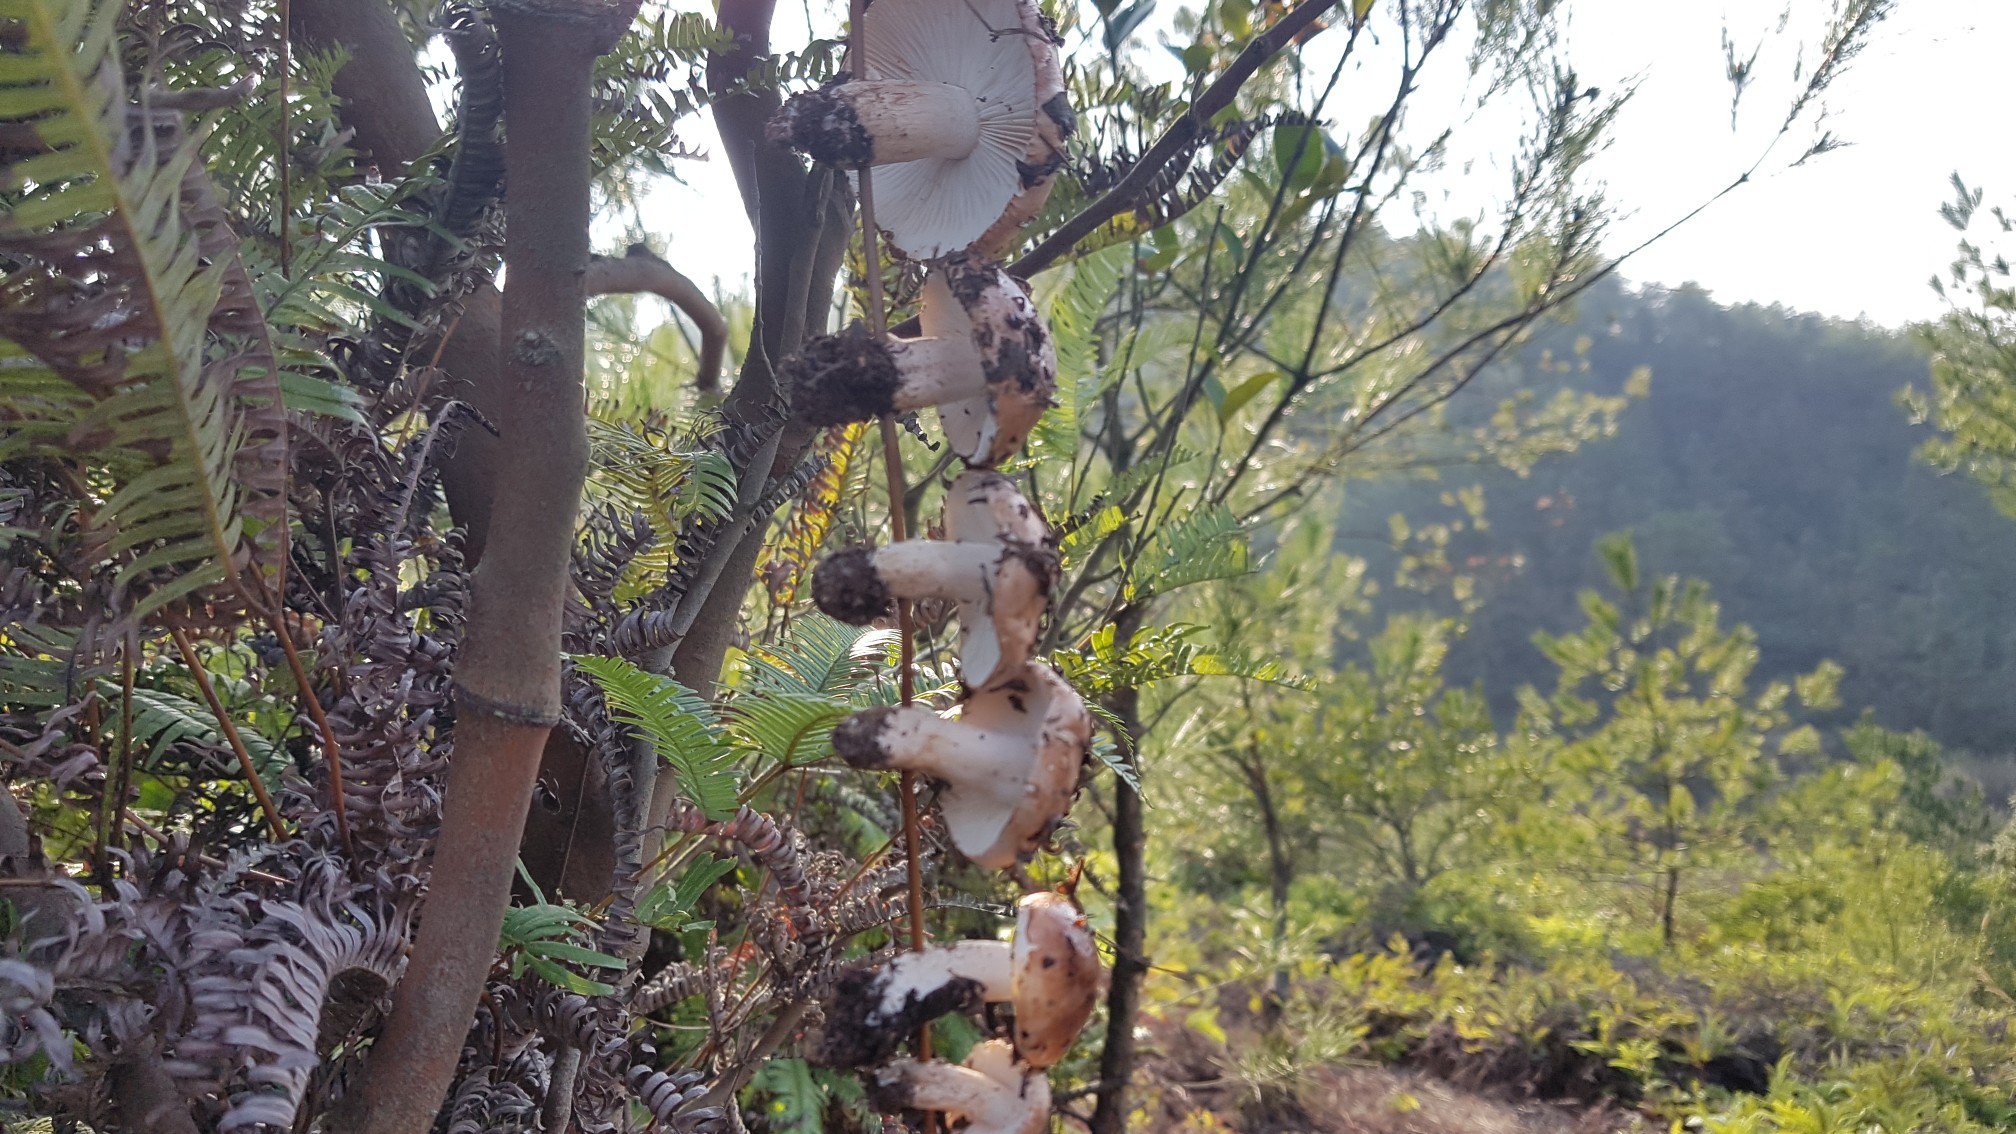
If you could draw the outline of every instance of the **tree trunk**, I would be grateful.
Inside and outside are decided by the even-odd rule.
[[[1112,839],[1118,868],[1118,893],[1115,910],[1115,956],[1107,1000],[1107,1030],[1100,1061],[1100,1085],[1090,1127],[1092,1134],[1124,1134],[1129,1106],[1128,1087],[1138,1055],[1133,1025],[1139,1009],[1142,980],[1149,967],[1145,952],[1145,934],[1148,909],[1145,887],[1145,825],[1142,799],[1129,783],[1117,780]],[[1122,688],[1107,698],[1107,707],[1120,722],[1122,756],[1140,777],[1138,749],[1142,731],[1138,689]],[[1143,612],[1128,606],[1116,616],[1116,648],[1124,651],[1141,624]]]
[[[504,58],[508,219],[502,386],[512,394],[498,424],[517,459],[502,464],[495,487],[495,523],[488,553],[474,574],[469,629],[456,674],[457,728],[434,866],[411,961],[394,994],[393,1011],[338,1128],[374,1134],[409,1134],[429,1128],[442,1104],[495,951],[540,754],[560,711],[560,636],[574,528],[587,461],[582,384],[584,329],[583,275],[588,262],[590,77],[607,30],[593,11],[554,13],[500,6],[495,11]]]
[[[1288,935],[1288,895],[1292,872],[1278,813],[1274,805],[1264,765],[1255,746],[1249,746],[1248,779],[1260,809],[1269,857],[1270,893],[1273,917],[1272,942],[1277,951],[1284,948]],[[1262,1025],[1270,1031],[1279,1024],[1288,994],[1289,974],[1285,965],[1277,961],[1271,980],[1270,992],[1263,999]]]
[[[1662,936],[1664,949],[1670,950],[1673,948],[1675,940],[1675,918],[1681,871],[1680,866],[1676,862],[1667,868],[1662,906]]]

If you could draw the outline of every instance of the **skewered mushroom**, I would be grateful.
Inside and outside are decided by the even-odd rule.
[[[906,1059],[893,1062],[875,1071],[872,1096],[877,1106],[889,1110],[912,1109],[943,1112],[949,1117],[968,1121],[964,1134],[1039,1134],[1046,1126],[1050,1108],[1050,1089],[1044,1071],[1017,1065],[1010,1044],[997,1040],[975,1045],[962,1067],[936,1061],[922,1063]]]
[[[838,1067],[866,1066],[888,1058],[924,1024],[948,1012],[973,1010],[981,1003],[1012,1002],[1014,1009],[1013,1043],[1018,1060],[1041,1069],[1057,1063],[1069,1050],[1094,1008],[1104,982],[1093,936],[1076,904],[1062,894],[1047,892],[1025,896],[1019,903],[1014,941],[963,941],[898,955],[881,963],[850,970],[839,978],[826,1012],[827,1024],[817,1051],[820,1063]]]
[[[834,749],[854,768],[918,770],[945,784],[941,807],[954,845],[973,862],[988,869],[1004,869],[1033,854],[1068,809],[1090,741],[1091,720],[1082,700],[1049,666],[1031,662],[1020,673],[964,701],[958,719],[946,719],[920,705],[870,708],[846,718],[833,732]]]
[[[926,282],[919,312],[925,335],[914,340],[872,334],[857,324],[839,333],[810,339],[785,366],[783,378],[795,414],[808,425],[822,427],[872,419],[890,413],[937,406],[953,449],[970,464],[990,468],[1019,450],[1055,389],[1056,362],[1053,344],[1027,293],[1005,271],[975,256],[959,255],[935,264]]]
[[[959,252],[977,241],[995,248],[1039,210],[1073,121],[1064,92],[1055,43],[1033,0],[878,0],[864,14],[865,77],[794,96],[771,121],[768,135],[830,165],[876,166],[877,220],[899,252],[918,260]]]
[[[820,563],[813,574],[813,599],[821,611],[843,622],[861,626],[890,613],[892,598],[949,600],[959,605],[961,677],[969,687],[983,690],[1018,672],[1032,655],[1059,567],[1057,553],[1045,544],[1047,530],[1008,479],[997,474],[969,471],[952,483],[945,512],[946,540],[911,540],[879,548],[852,548],[836,553]]]

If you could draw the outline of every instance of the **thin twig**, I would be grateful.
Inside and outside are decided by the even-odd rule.
[[[269,621],[281,646],[298,689],[300,698],[319,734],[329,775],[329,804],[335,823],[339,841],[347,858],[355,865],[357,858],[347,819],[347,806],[341,756],[333,731],[320,704],[311,687],[296,647],[286,626],[284,617],[276,603]]]
[[[1166,166],[1202,135],[1211,119],[1231,103],[1247,80],[1262,66],[1336,5],[1337,0],[1304,0],[1263,33],[1253,39],[1198,98],[1113,187],[1007,268],[1011,275],[1027,279],[1069,254],[1076,244],[1124,210],[1136,207],[1139,194],[1154,182]]]
[[[171,627],[169,632],[234,753],[268,823],[273,838],[277,841],[286,839],[286,832],[281,822],[278,811],[251,758],[237,727],[217,695],[207,672],[197,657],[194,648],[185,631],[178,627]]]

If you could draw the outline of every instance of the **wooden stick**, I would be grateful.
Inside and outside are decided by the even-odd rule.
[[[910,913],[910,943],[914,952],[926,949],[920,833],[915,771],[905,770],[898,776]],[[857,170],[860,224],[865,268],[869,329],[879,336],[887,332],[878,228],[875,218],[871,167],[864,165]],[[882,416],[879,423],[888,486],[891,542],[903,542],[907,537],[905,507],[906,492],[897,425],[892,414]],[[899,635],[899,691],[901,704],[908,706],[915,700],[915,630],[910,601],[901,597],[895,601]],[[865,34],[865,0],[850,0],[849,57],[851,76],[858,81],[866,77]],[[914,1044],[918,1059],[928,1061],[932,1056],[928,1024],[920,1026]],[[936,1113],[925,1112],[925,1134],[934,1134],[937,1127]]]

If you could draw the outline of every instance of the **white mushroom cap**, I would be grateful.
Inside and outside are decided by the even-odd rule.
[[[972,466],[994,466],[1017,451],[1050,402],[1057,374],[1054,346],[1026,291],[997,267],[976,257],[958,256],[938,263],[927,278],[919,316],[926,335],[915,340],[873,335],[856,323],[840,333],[812,338],[781,369],[780,380],[789,395],[793,413],[805,425],[825,427],[936,405],[953,449]]]
[[[1025,288],[997,266],[975,254],[964,254],[943,258],[926,278],[918,309],[924,337],[949,342],[965,338],[971,340],[982,370],[985,386],[971,397],[936,401],[942,426],[955,452],[972,465],[991,468],[1021,449],[1038,419],[1048,409],[1055,386],[1057,364],[1052,340]]]
[[[942,718],[923,706],[878,707],[853,714],[835,727],[833,747],[852,767],[918,770],[947,785],[940,802],[953,844],[974,863],[989,869],[1004,869],[1032,854],[1068,809],[1090,741],[1091,719],[1082,700],[1051,668],[1032,661],[1018,674],[964,701],[958,720]]]
[[[911,1109],[942,1112],[953,1118],[967,1120],[966,1134],[1039,1134],[1047,1127],[1050,1109],[1050,1089],[1043,1070],[1018,1066],[1010,1044],[997,1040],[975,1045],[962,1068],[939,1062],[895,1061],[875,1072],[872,1097],[877,1106],[890,1110]]]
[[[970,90],[977,109],[978,139],[965,157],[931,157],[881,166],[875,174],[876,220],[897,250],[913,259],[927,259],[966,249],[997,223],[1024,182],[1021,171],[1044,116],[1041,105],[1048,95],[1040,84],[1032,42],[1051,42],[1034,0],[874,0],[863,18],[867,80],[910,80],[953,85]]]

